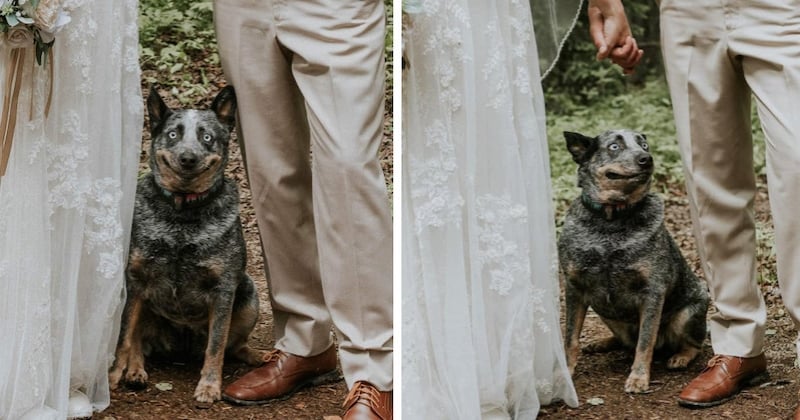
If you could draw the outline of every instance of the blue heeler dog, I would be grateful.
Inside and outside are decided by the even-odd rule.
[[[210,403],[221,398],[222,369],[225,351],[250,364],[261,364],[263,355],[246,344],[258,317],[258,299],[254,283],[245,272],[246,251],[239,215],[239,198],[236,183],[224,176],[231,131],[235,124],[237,105],[233,87],[226,87],[215,97],[210,110],[175,110],[168,108],[155,89],[151,90],[147,103],[152,141],[150,151],[150,172],[138,182],[126,282],[127,296],[115,361],[110,374],[111,387],[116,389],[121,379],[131,388],[143,388],[148,378],[144,365],[145,356],[154,353],[172,355],[194,354],[204,358],[200,379],[193,396],[199,403]]]
[[[605,341],[600,340],[588,346],[586,351],[604,351],[620,345],[635,349],[635,358],[624,390],[630,393],[642,393],[648,391],[653,351],[662,349],[672,356],[667,361],[667,368],[685,368],[698,354],[706,335],[706,314],[709,301],[707,289],[692,272],[664,225],[664,203],[657,195],[649,192],[654,165],[645,135],[632,131],[618,130],[591,137],[569,132],[564,133],[568,149],[578,166],[578,184],[583,193],[571,205],[566,215],[558,246],[561,269],[565,282],[566,318],[565,344],[569,369],[573,374],[580,351],[579,339],[588,306],[596,312],[613,333],[613,337]]]

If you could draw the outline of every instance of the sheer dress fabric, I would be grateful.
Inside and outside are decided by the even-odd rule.
[[[514,0],[420,0],[404,18],[404,53],[407,65],[403,75],[403,336],[403,416],[409,418],[443,419],[536,418],[540,407],[558,399],[575,406],[578,402],[565,362],[559,323],[559,291],[543,95],[540,82],[540,65],[529,2]],[[560,16],[559,23],[550,21],[546,28],[561,27],[544,38],[550,61],[542,66],[548,69],[576,15],[578,4],[573,2],[570,14],[551,0],[542,16]]]
[[[0,180],[0,338],[0,418],[12,420],[22,418],[65,419],[70,391],[79,389],[88,395],[96,411],[107,407],[110,400],[107,375],[117,337],[124,290],[123,278],[134,198],[143,119],[138,54],[137,0],[64,0],[73,20],[57,35],[49,60],[53,68],[52,102],[46,119],[45,112],[50,80],[47,67],[35,65],[32,48],[28,48],[15,135],[8,170]],[[0,81],[6,80],[7,59],[0,62]],[[0,54],[9,55],[8,45],[1,46]]]

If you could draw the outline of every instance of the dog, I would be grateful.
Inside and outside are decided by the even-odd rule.
[[[648,390],[653,352],[659,350],[671,355],[667,362],[667,369],[685,368],[699,353],[706,335],[706,315],[709,303],[707,288],[693,273],[664,225],[664,203],[657,195],[649,192],[654,166],[646,138],[642,133],[626,130],[615,130],[593,137],[571,132],[564,132],[567,147],[578,167],[577,176],[582,195],[572,202],[567,212],[558,242],[560,269],[565,285],[565,346],[569,371],[573,374],[580,353],[579,338],[587,310],[590,306],[614,334],[610,339],[598,341],[586,347],[586,351],[606,351],[620,346],[635,349],[635,357],[624,390],[629,393],[643,393]]]
[[[167,106],[155,88],[151,89],[147,102],[151,140],[149,163],[151,172],[140,178],[137,186],[129,257],[126,270],[126,299],[114,363],[109,375],[110,387],[116,389],[121,380],[134,389],[144,389],[148,376],[144,368],[144,359],[151,354],[176,355],[197,354],[205,359],[194,396],[198,403],[213,403],[221,398],[222,367],[226,352],[252,365],[261,364],[264,354],[249,347],[247,341],[257,321],[259,302],[254,283],[246,273],[246,250],[239,214],[239,195],[235,182],[224,175],[231,132],[235,124],[237,105],[234,89],[229,86],[221,90],[208,110],[173,110]]]

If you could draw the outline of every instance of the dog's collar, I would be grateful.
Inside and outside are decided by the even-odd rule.
[[[183,193],[173,192],[166,189],[159,184],[153,176],[153,182],[156,188],[160,191],[160,195],[163,199],[171,204],[178,211],[188,208],[196,208],[201,207],[213,200],[221,193],[224,182],[222,178],[215,182],[208,190],[198,193]]]
[[[612,220],[617,218],[626,216],[638,210],[642,206],[644,199],[631,205],[625,204],[616,205],[599,203],[595,201],[584,191],[581,195],[581,201],[585,208],[594,213],[608,220]]]

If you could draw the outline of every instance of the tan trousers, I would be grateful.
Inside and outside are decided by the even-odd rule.
[[[382,390],[392,389],[392,244],[391,219],[384,179],[377,157],[382,131],[384,95],[384,6],[382,0],[215,0],[215,22],[223,70],[236,90],[248,174],[267,263],[276,342],[275,347],[295,355],[306,356],[320,354],[332,344],[331,329],[334,325],[338,338],[340,363],[349,388],[357,380],[367,380]],[[310,148],[313,152],[313,166],[309,161]]]
[[[785,306],[798,327],[800,318],[800,221],[797,211],[800,200],[800,0],[661,0],[661,40],[687,182],[695,233],[710,291],[717,310],[711,319],[711,339],[715,353],[746,357],[762,354],[766,316],[765,304],[755,279],[755,234],[753,212],[755,185],[750,118],[750,98],[754,96],[766,140],[768,185],[774,225],[778,276]]]

